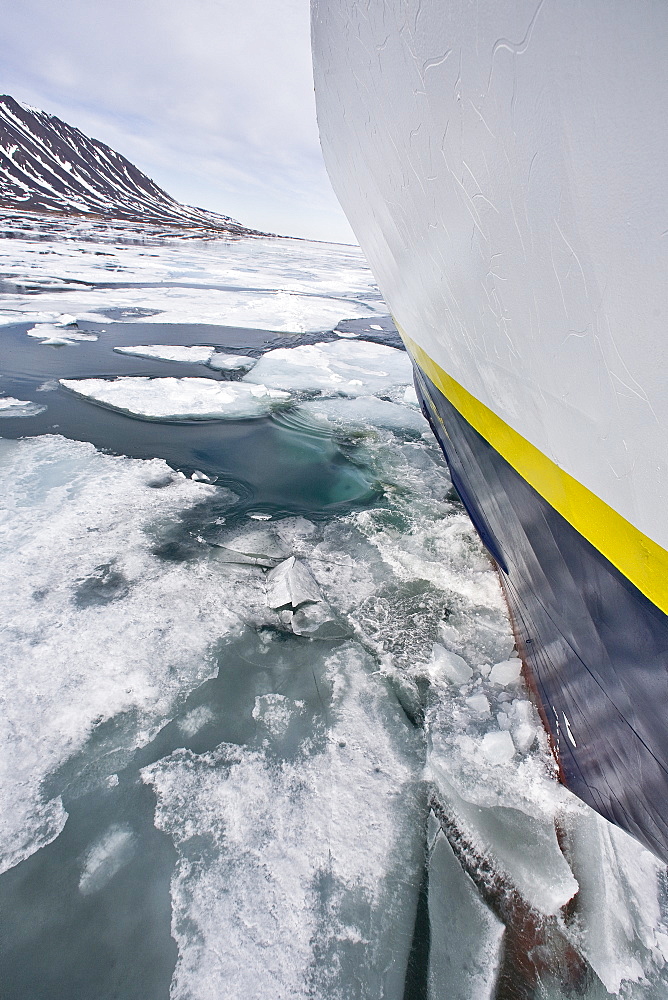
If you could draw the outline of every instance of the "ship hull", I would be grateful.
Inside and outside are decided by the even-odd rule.
[[[559,762],[562,780],[572,791],[610,821],[628,831],[660,857],[668,858],[668,773],[651,749],[663,724],[664,682],[668,653],[668,618],[650,601],[535,490],[461,414],[416,363],[416,387],[424,411],[446,457],[454,485],[485,546],[497,565],[519,648]]]
[[[610,8],[604,1],[549,3],[375,0],[365,6],[350,0],[312,1],[315,82],[321,140],[329,175],[415,363],[418,393],[450,466],[453,481],[499,571],[524,660],[566,784],[592,807],[668,861],[668,362],[665,345],[668,256],[667,132],[657,124],[668,118],[668,9],[647,1]]]

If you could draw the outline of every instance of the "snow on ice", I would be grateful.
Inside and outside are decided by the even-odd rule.
[[[279,348],[268,351],[261,357],[252,372],[245,377],[245,381],[262,383],[273,387],[298,391],[318,389],[322,392],[341,394],[348,396],[367,396],[400,385],[411,385],[413,377],[412,365],[407,354],[397,349],[364,341],[337,340],[330,342],[291,348]]]
[[[177,378],[169,377],[156,378],[127,376],[114,379],[60,379],[61,385],[80,396],[132,415],[155,420],[239,419],[264,415],[278,402],[288,400],[289,393],[259,385],[192,377]]]
[[[203,346],[146,345],[138,346],[114,347],[114,351],[122,354],[160,360],[194,364],[207,364],[211,359],[214,353],[214,348]]]

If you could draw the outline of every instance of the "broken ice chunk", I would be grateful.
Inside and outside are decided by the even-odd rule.
[[[490,674],[490,681],[500,686],[505,686],[515,684],[519,681],[521,672],[522,664],[520,659],[515,658],[495,664],[492,668]]]
[[[447,649],[438,643],[434,643],[432,647],[432,654],[429,664],[429,672],[434,681],[443,677],[455,684],[466,684],[471,678],[474,672],[461,656]]]
[[[296,634],[313,638],[330,640],[348,638],[353,634],[349,625],[338,617],[330,606],[324,600],[316,604],[312,603],[305,604],[292,614],[291,623],[292,631]]]
[[[295,609],[306,602],[313,602],[317,603],[323,600],[319,587],[305,563],[291,555],[267,574],[267,602],[270,607],[277,609],[290,605]]]
[[[525,753],[530,749],[534,742],[538,732],[537,728],[528,723],[524,722],[512,729],[512,737],[517,750],[521,753]]]
[[[225,562],[252,565],[273,569],[286,557],[286,551],[280,540],[270,531],[258,529],[244,532],[235,536],[225,538],[224,543],[218,542],[211,542],[219,551],[218,556]]]
[[[498,731],[486,734],[483,738],[481,745],[482,752],[489,761],[494,764],[500,764],[509,762],[515,754],[515,747],[511,736],[508,731]]]
[[[431,946],[429,950],[429,996],[450,998],[454,1000],[488,1000],[493,995],[500,955],[504,926],[490,910],[480,897],[473,882],[460,865],[443,833],[439,831],[429,862],[428,904],[431,934]]]
[[[539,731],[535,711],[530,701],[526,700],[515,700],[512,705],[512,720],[511,733],[517,750],[521,753],[525,753],[531,748]]]
[[[490,704],[487,698],[484,694],[477,694],[470,697],[466,698],[466,702],[473,712],[483,715],[490,715]]]

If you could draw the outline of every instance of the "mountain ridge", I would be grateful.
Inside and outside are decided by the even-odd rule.
[[[125,157],[101,141],[89,137],[77,128],[46,112],[21,103],[8,95],[0,95],[0,208],[107,220],[182,226],[239,235],[268,235],[245,227],[232,218],[178,202]]]

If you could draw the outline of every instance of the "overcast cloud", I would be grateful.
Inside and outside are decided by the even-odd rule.
[[[351,232],[331,190],[321,158],[316,125],[310,53],[308,0],[10,0],[0,0],[0,90],[55,114],[121,152],[178,199],[227,214],[252,227],[289,235],[354,242]]]

